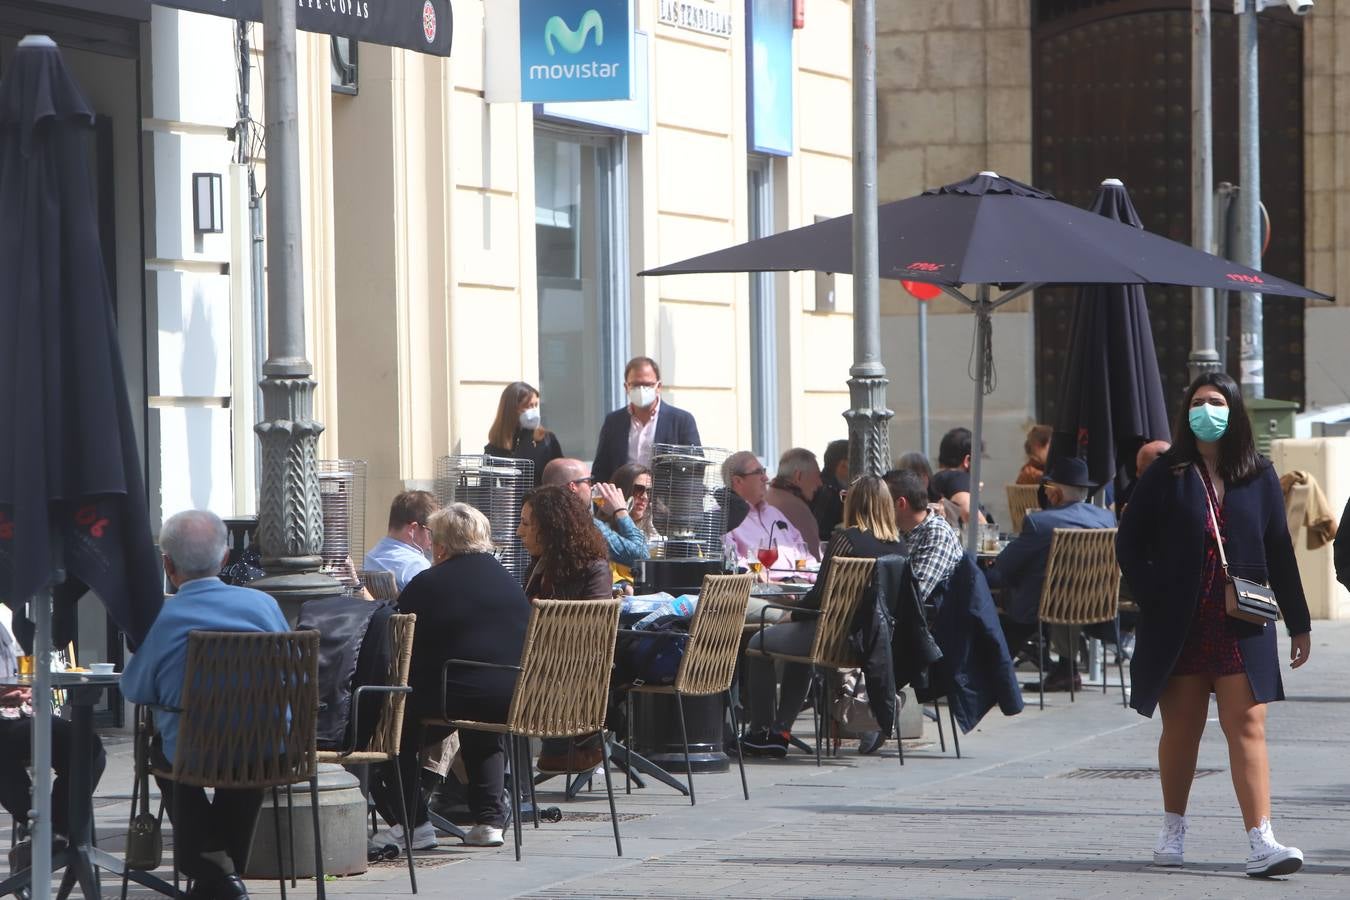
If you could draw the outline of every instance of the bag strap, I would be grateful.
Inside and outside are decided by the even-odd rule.
[[[1201,476],[1202,487],[1210,520],[1213,526],[1221,564],[1226,577],[1229,573],[1229,567],[1224,548],[1224,540],[1218,523],[1214,505],[1209,490]],[[1197,476],[1201,475],[1197,465]]]
[[[148,785],[148,752],[149,734],[143,721],[137,721],[137,736],[134,748],[134,762],[139,798],[139,814],[144,815],[149,815]],[[144,717],[145,713],[138,710],[138,715]]]

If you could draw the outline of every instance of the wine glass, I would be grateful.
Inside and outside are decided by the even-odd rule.
[[[757,557],[766,569],[771,568],[778,558],[778,549],[776,544],[772,542],[766,545],[760,545],[757,550]]]

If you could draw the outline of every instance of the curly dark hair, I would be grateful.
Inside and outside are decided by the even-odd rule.
[[[595,560],[608,560],[608,546],[593,522],[588,507],[561,485],[537,488],[527,495],[524,502],[530,507],[538,539],[545,547],[535,568],[555,585],[585,579],[588,568]]]

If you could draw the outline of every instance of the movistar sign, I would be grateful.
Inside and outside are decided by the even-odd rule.
[[[520,100],[533,102],[628,99],[631,94],[631,30],[629,0],[520,0]]]

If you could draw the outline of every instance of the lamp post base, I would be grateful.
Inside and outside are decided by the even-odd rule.
[[[294,626],[304,601],[343,593],[345,586],[330,576],[311,571],[306,573],[270,574],[246,585],[270,595],[275,599],[289,622]]]
[[[849,437],[849,467],[850,479],[863,474],[882,475],[891,468],[891,457],[889,439],[889,422],[895,413],[886,406],[886,388],[889,382],[885,375],[856,375],[848,381],[852,407],[843,414],[848,423]]]

